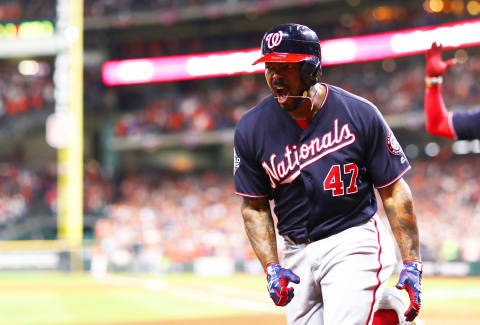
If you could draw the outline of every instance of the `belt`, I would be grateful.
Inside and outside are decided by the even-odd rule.
[[[308,244],[314,241],[315,241],[308,237],[302,238],[294,238],[287,235],[283,235],[284,239],[290,242],[291,243],[299,245],[300,244]]]

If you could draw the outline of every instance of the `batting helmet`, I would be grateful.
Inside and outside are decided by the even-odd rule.
[[[261,49],[262,56],[252,64],[263,62],[305,62],[302,66],[301,73],[303,81],[309,86],[315,84],[321,71],[321,50],[318,37],[314,31],[303,25],[290,23],[279,25],[266,32],[262,40]]]

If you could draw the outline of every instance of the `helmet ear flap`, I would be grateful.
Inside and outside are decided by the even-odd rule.
[[[300,72],[303,80],[305,84],[309,87],[317,83],[318,79],[318,78],[321,74],[321,62],[319,57],[314,56],[305,60],[304,61]]]

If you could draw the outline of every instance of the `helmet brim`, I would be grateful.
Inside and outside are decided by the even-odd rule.
[[[300,62],[310,58],[314,57],[314,55],[305,54],[289,53],[267,53],[260,58],[255,61],[252,65],[254,65],[263,62],[281,62],[285,63]]]

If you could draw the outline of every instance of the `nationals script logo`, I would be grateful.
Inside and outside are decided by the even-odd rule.
[[[295,145],[292,146],[288,145],[285,148],[284,157],[280,162],[275,162],[276,154],[271,154],[269,162],[263,161],[262,165],[270,179],[271,188],[276,188],[277,184],[290,183],[300,175],[300,170],[329,154],[354,143],[356,138],[354,133],[351,133],[348,122],[339,128],[338,119],[335,119],[333,129],[333,131],[326,133],[321,138],[317,137],[311,140],[309,144],[304,143],[298,147]]]
[[[279,32],[268,34],[265,39],[267,43],[268,48],[272,49],[280,44],[283,38],[283,34],[282,31],[277,31]]]

